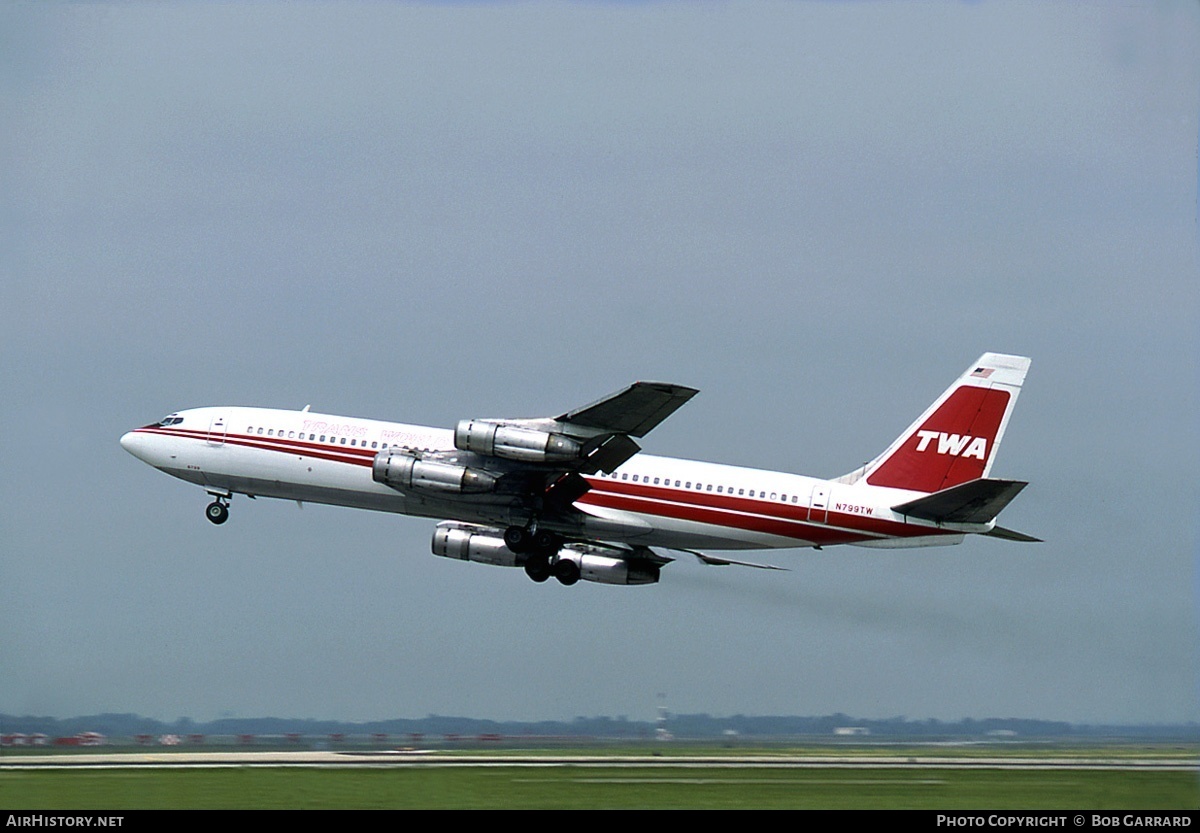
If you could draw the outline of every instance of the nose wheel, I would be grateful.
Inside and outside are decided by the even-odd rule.
[[[217,499],[206,507],[205,513],[208,520],[214,524],[219,525],[224,523],[228,520],[229,514],[228,505],[218,497]]]

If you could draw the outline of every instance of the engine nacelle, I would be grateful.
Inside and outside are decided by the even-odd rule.
[[[386,449],[379,452],[374,459],[372,474],[374,481],[402,490],[427,490],[465,494],[478,494],[492,492],[496,487],[496,478],[490,474],[456,464],[431,460],[421,460],[399,449]]]
[[[639,559],[634,560],[612,557],[591,552],[582,552],[566,547],[561,550],[558,557],[574,561],[580,567],[580,580],[616,585],[642,585],[658,583],[660,576],[660,567],[652,562]]]
[[[455,447],[461,450],[518,461],[535,463],[571,461],[582,455],[582,443],[565,435],[481,420],[462,420],[457,424],[455,432]]]
[[[434,555],[462,560],[494,565],[512,567],[518,566],[518,556],[507,548],[502,537],[486,534],[474,529],[443,522],[435,530],[432,542],[432,551]]]
[[[524,566],[529,555],[517,555],[508,549],[499,530],[469,526],[446,520],[438,525],[433,536],[431,549],[434,555],[498,566],[513,567]],[[612,549],[581,544],[563,546],[556,559],[572,561],[579,567],[581,580],[614,585],[641,585],[658,583],[660,575],[659,565],[643,559],[627,559],[603,553],[619,551]]]

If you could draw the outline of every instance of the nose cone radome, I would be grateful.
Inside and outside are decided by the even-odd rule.
[[[146,436],[136,431],[132,431],[124,434],[120,439],[121,446],[128,452],[139,459],[146,460]]]

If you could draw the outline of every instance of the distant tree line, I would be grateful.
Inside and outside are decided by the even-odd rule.
[[[834,738],[841,736],[920,740],[966,738],[1111,738],[1185,740],[1200,740],[1200,724],[1166,724],[1102,725],[1015,718],[964,719],[959,721],[857,718],[841,713],[819,717],[686,714],[671,715],[663,722],[630,720],[624,717],[578,717],[570,721],[497,721],[466,717],[431,715],[423,718],[360,722],[265,717],[253,718],[226,718],[202,723],[184,717],[169,722],[128,714],[103,714],[66,718],[0,715],[0,735],[43,734],[52,737],[72,736],[94,731],[108,737],[160,736],[165,735],[352,736],[369,735],[442,737],[447,736],[480,737],[485,736],[638,739],[654,739],[661,728],[677,739],[765,740],[809,737]]]

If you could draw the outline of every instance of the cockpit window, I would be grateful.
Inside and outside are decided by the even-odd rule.
[[[158,425],[161,427],[176,425],[182,422],[183,418],[174,414],[170,414],[159,421]]]

